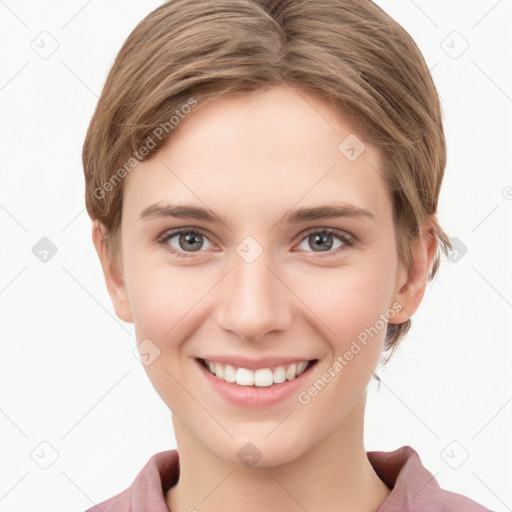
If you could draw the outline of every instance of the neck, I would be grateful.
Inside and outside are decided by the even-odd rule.
[[[363,443],[363,423],[365,395],[363,394],[338,428],[314,446],[283,464],[262,467],[256,466],[248,467],[234,465],[214,455],[173,415],[173,420],[180,462],[180,476],[178,482],[166,492],[167,506],[171,512],[181,512],[199,510],[203,512],[222,512],[274,510],[287,511],[320,510],[327,512],[343,510],[349,512],[375,512],[391,491],[379,478],[367,458]]]

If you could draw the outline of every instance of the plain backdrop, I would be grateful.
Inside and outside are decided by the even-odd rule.
[[[136,344],[132,326],[116,318],[91,239],[91,222],[85,210],[81,149],[87,126],[109,69],[121,45],[138,22],[162,2],[156,1],[97,0],[37,1],[0,0],[0,174],[1,267],[0,272],[1,351],[0,370],[0,511],[79,512],[126,489],[152,454],[175,447],[170,414],[132,352]],[[441,95],[448,149],[448,163],[438,212],[442,226],[457,243],[457,254],[443,261],[438,278],[428,286],[425,299],[413,319],[413,328],[382,375],[380,390],[373,382],[369,387],[365,437],[367,450],[392,450],[408,443],[443,487],[470,497],[495,511],[512,510],[512,348],[512,179],[510,149],[512,137],[512,0],[447,1],[378,0],[378,4],[406,28],[422,50]],[[37,257],[39,244],[50,248],[46,262]]]

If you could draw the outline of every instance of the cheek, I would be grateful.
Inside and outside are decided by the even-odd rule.
[[[204,286],[205,281],[201,279],[189,269],[175,269],[161,262],[145,262],[135,267],[130,284],[131,303],[137,343],[149,338],[158,348],[158,355],[151,364],[144,365],[144,369],[158,394],[172,411],[179,414],[191,407],[188,394],[183,392],[183,385],[190,390],[190,385],[182,371],[182,362],[181,353],[183,342],[192,333],[198,322],[197,314],[201,311],[199,301],[209,287]]]
[[[129,286],[130,301],[136,329],[140,336],[147,337],[153,336],[160,340],[167,338],[180,320],[194,305],[205,292],[205,280],[199,277],[192,267],[174,268],[161,257],[155,261],[150,257],[140,255],[142,257],[134,257],[128,262],[130,279]]]
[[[325,325],[324,331],[337,351],[343,350],[366,329],[376,326],[384,338],[386,329],[380,316],[389,311],[393,297],[394,285],[393,259],[375,258],[371,260],[366,260],[360,264],[343,268],[331,269],[323,273],[319,272],[314,280],[303,278],[294,281],[301,284],[297,295],[306,298],[305,303]]]

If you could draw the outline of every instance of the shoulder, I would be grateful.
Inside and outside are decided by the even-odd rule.
[[[373,451],[367,452],[368,458],[377,474],[392,490],[388,497],[381,505],[376,512],[388,512],[399,510],[407,512],[490,512],[489,509],[462,495],[445,490],[440,487],[434,476],[423,465],[417,452],[409,446],[404,446],[391,452]]]
[[[130,486],[123,491],[108,499],[89,508],[84,512],[133,512],[137,510],[151,510],[155,512],[168,512],[165,500],[165,491],[177,481],[179,474],[179,458],[177,450],[166,450],[152,456],[138,474]]]
[[[132,512],[130,501],[131,488],[127,488],[122,492],[100,503],[99,503],[88,509],[84,512]]]

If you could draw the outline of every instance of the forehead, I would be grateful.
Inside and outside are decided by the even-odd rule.
[[[281,86],[232,97],[222,97],[202,105],[201,102],[181,121],[160,151],[151,159],[138,165],[127,178],[124,207],[135,214],[155,203],[178,202],[194,203],[222,214],[241,207],[245,214],[266,217],[269,222],[285,209],[328,202],[341,201],[372,209],[378,215],[390,207],[390,195],[382,175],[382,162],[380,153],[375,146],[366,142],[337,110],[315,97],[287,86]]]

